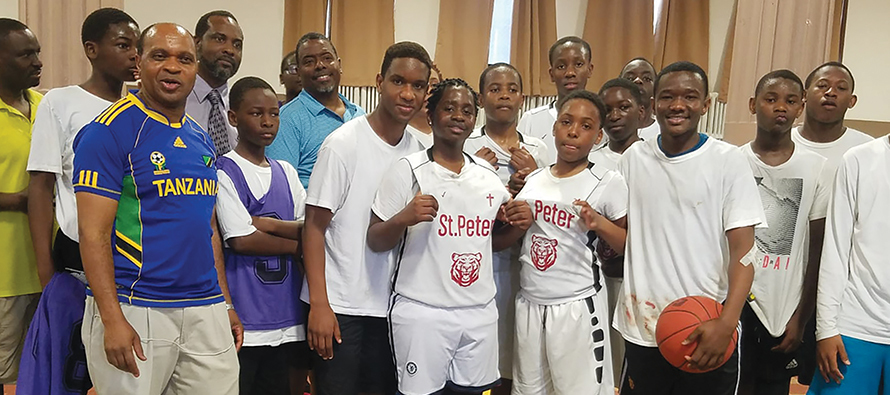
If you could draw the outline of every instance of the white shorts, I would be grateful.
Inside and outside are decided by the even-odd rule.
[[[425,395],[438,391],[447,386],[458,391],[465,390],[482,391],[497,385],[499,380],[498,365],[497,309],[494,301],[480,307],[446,309],[430,306],[396,294],[391,308],[389,318],[400,393],[407,395]]]
[[[138,378],[111,365],[107,359],[104,346],[105,328],[99,315],[99,310],[92,296],[87,296],[82,327],[82,335],[90,376],[98,394],[219,394],[238,395],[239,363],[225,305],[220,303],[210,305],[179,308],[152,308],[121,304],[121,309],[127,321],[139,335],[146,360],[142,361],[134,357],[140,373]]]
[[[614,315],[618,302],[623,300],[622,296],[623,294],[623,278],[613,278],[604,276],[608,299],[608,324],[610,332],[611,357],[613,372],[613,378],[615,383],[620,383],[620,375],[621,369],[624,359],[624,340],[620,333],[612,325],[614,319]]]
[[[516,300],[516,348],[512,391],[512,395],[541,394],[593,394],[614,395],[614,386],[607,321],[608,306],[605,292],[584,299],[557,305],[540,305],[529,301],[520,295]]]
[[[512,379],[512,372],[514,345],[515,317],[515,299],[519,290],[520,266],[517,255],[511,253],[519,246],[515,246],[509,249],[496,253],[495,257],[496,261],[502,254],[511,257],[505,262],[495,261],[493,275],[497,292],[495,297],[498,313],[498,355],[499,369],[501,377],[507,379]],[[512,261],[515,256],[516,262]]]

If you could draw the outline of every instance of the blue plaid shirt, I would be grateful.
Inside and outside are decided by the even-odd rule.
[[[280,125],[278,135],[272,144],[266,148],[266,155],[272,159],[283,160],[290,163],[297,170],[301,182],[304,188],[308,188],[309,178],[317,159],[318,152],[324,140],[329,134],[349,120],[365,114],[363,109],[347,100],[343,95],[339,95],[346,108],[343,118],[325,107],[307,92],[303,90],[296,98],[282,107],[280,113]]]

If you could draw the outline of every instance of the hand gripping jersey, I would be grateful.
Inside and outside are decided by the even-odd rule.
[[[112,251],[119,302],[148,307],[183,307],[207,305],[223,301],[214,264],[211,221],[217,194],[216,156],[210,136],[188,115],[177,121],[168,120],[164,115],[149,108],[135,95],[130,94],[107,109],[77,134],[74,143],[74,187],[76,193],[86,192],[117,200],[118,206],[112,233]]]
[[[594,251],[597,235],[584,226],[578,206],[572,205],[575,199],[586,200],[594,210],[613,222],[623,217],[627,214],[627,187],[621,174],[590,163],[588,168],[575,175],[564,178],[556,178],[551,172],[549,167],[539,169],[527,176],[526,185],[515,199],[527,201],[533,213],[533,222],[526,234],[522,245],[520,281],[522,296],[535,303],[548,305],[565,303],[589,297],[600,291],[603,285],[600,270]]]
[[[226,249],[226,275],[231,291],[232,302],[237,308],[245,330],[267,330],[284,328],[302,324],[303,312],[299,297],[303,281],[291,255],[269,256],[239,255],[230,249]],[[230,177],[242,203],[251,216],[268,217],[286,221],[294,221],[294,201],[289,183],[282,167],[278,161],[266,158],[271,168],[271,180],[269,189],[263,197],[258,199],[253,195],[239,166],[231,159],[222,155],[216,165]]]
[[[439,207],[437,215],[433,222],[423,222],[408,228],[398,259],[394,282],[394,292],[428,305],[445,308],[479,306],[485,305],[493,299],[495,295],[492,266],[492,234],[496,217],[501,205],[508,201],[509,195],[492,168],[467,155],[464,166],[458,175],[433,162],[431,149],[410,155],[402,159],[409,165],[420,193],[435,196]],[[415,191],[407,195],[409,201],[413,198]]]

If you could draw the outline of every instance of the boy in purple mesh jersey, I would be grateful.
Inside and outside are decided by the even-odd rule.
[[[220,157],[217,162],[220,185],[217,206],[217,213],[225,247],[226,275],[231,292],[233,305],[241,318],[245,329],[245,343],[240,353],[240,394],[289,394],[288,376],[290,367],[295,384],[305,380],[308,358],[305,337],[305,314],[299,298],[303,277],[296,264],[306,194],[293,167],[287,162],[267,159],[265,149],[276,137],[279,124],[277,98],[271,86],[260,78],[246,77],[235,83],[230,92],[229,122],[238,130],[239,142],[235,149]]]

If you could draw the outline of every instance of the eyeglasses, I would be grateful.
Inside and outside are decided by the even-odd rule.
[[[289,64],[284,70],[284,74],[294,75],[298,74],[299,66],[296,64]]]

